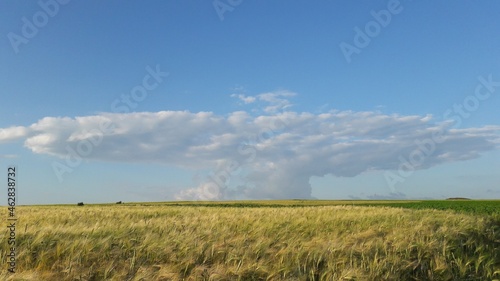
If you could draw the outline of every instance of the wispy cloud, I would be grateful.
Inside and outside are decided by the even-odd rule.
[[[284,90],[280,91],[268,92],[264,93],[254,96],[249,96],[242,94],[232,94],[231,97],[237,98],[245,104],[249,104],[254,103],[259,101],[266,104],[263,110],[267,113],[274,113],[285,110],[293,105],[288,98],[296,96],[296,93],[290,91]]]
[[[253,103],[257,100],[256,97],[252,96],[246,96],[243,94],[232,94],[231,97],[234,97],[239,99],[244,102],[242,103],[248,104]]]
[[[14,159],[19,157],[18,155],[14,154],[7,154],[3,155],[0,155],[0,158],[9,159]]]

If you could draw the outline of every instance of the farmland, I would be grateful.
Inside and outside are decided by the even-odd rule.
[[[491,280],[500,279],[500,201],[360,201],[289,200],[279,201],[178,202],[107,204],[86,205],[18,206],[17,255],[16,274],[11,274],[3,270],[0,274],[0,280]],[[8,231],[0,232],[2,266],[6,268],[8,248],[6,241]]]

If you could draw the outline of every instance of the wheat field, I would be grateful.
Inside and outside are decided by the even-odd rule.
[[[12,274],[2,269],[0,280],[491,280],[500,279],[500,239],[498,221],[490,216],[429,209],[420,210],[375,206],[332,205],[328,206],[265,206],[250,208],[226,206],[189,206],[161,204],[115,204],[109,205],[62,206],[19,206],[18,211],[16,273]],[[6,270],[8,246],[6,242],[8,231],[1,231],[0,259]]]

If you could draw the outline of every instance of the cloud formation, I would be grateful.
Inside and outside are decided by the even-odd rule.
[[[240,99],[244,104],[249,104],[254,103],[258,101],[266,103],[268,105],[264,108],[264,112],[269,113],[274,113],[285,110],[292,106],[288,98],[296,96],[296,93],[285,90],[270,92],[264,93],[254,96],[247,96],[243,94],[234,94],[230,96]]]
[[[24,127],[20,126],[12,126],[14,127],[4,128],[0,128],[0,143],[14,140],[25,137],[28,133],[28,129]]]
[[[0,143],[9,141],[22,140],[26,148],[35,153],[55,156],[57,161],[63,161],[72,153],[81,153],[85,159],[98,161],[158,163],[191,169],[211,169],[215,172],[198,186],[178,194],[177,199],[270,198],[311,198],[310,177],[330,174],[341,177],[350,177],[372,170],[397,170],[401,164],[401,157],[408,157],[418,147],[417,143],[438,136],[440,140],[432,151],[414,168],[423,169],[444,163],[467,160],[479,157],[481,153],[497,149],[500,144],[500,126],[454,129],[451,122],[434,123],[431,116],[419,116],[389,115],[378,112],[331,111],[319,114],[289,111],[290,103],[284,98],[293,94],[285,92],[264,94],[253,97],[235,96],[245,102],[263,101],[269,103],[264,114],[254,115],[244,111],[236,111],[224,116],[208,112],[170,111],[122,113],[106,113],[72,118],[66,117],[46,117],[27,127],[20,126],[0,129]],[[233,176],[239,181],[230,181]]]

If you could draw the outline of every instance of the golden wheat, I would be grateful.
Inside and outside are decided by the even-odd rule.
[[[492,232],[491,223],[486,217],[433,210],[413,210],[383,207],[338,206],[270,207],[253,208],[174,206],[155,204],[147,206],[122,204],[106,206],[18,206],[17,249],[17,274],[1,273],[0,279],[5,280],[491,280],[500,278],[499,248],[498,233]],[[7,243],[1,242],[0,260],[6,264]],[[7,230],[0,233],[0,241],[5,241]]]

